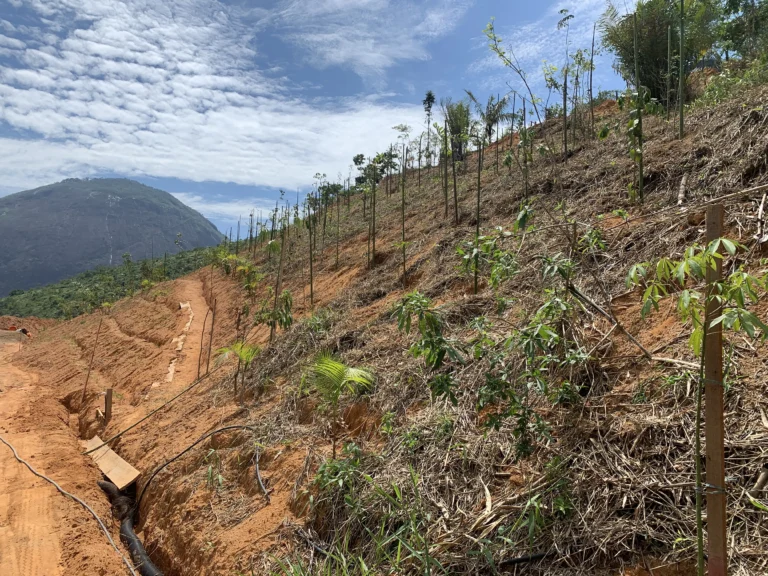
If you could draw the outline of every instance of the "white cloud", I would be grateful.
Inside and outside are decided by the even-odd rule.
[[[255,197],[238,199],[234,200],[228,197],[219,195],[211,197],[204,197],[198,194],[181,192],[171,194],[188,206],[212,219],[226,221],[235,222],[242,217],[244,221],[248,220],[250,214],[252,210],[257,218],[260,212],[262,220],[269,217],[270,212],[274,209],[275,205],[274,201],[268,201],[262,198]]]
[[[321,29],[313,29],[309,13],[327,22],[353,22],[362,5],[379,15],[360,30],[372,30],[392,3],[385,0],[326,0],[316,3],[281,2],[278,10],[236,10],[215,0],[31,0],[28,5],[41,17],[35,26],[3,24],[5,46],[13,46],[0,55],[0,163],[5,191],[27,188],[68,177],[104,174],[140,175],[290,188],[307,185],[317,171],[346,174],[353,155],[385,148],[395,137],[391,127],[397,123],[421,124],[423,113],[420,107],[388,104],[380,94],[342,99],[306,99],[306,91],[274,70],[258,69],[255,36],[268,24],[280,28],[280,19],[301,11],[306,18],[298,20],[294,39],[315,37],[316,45],[305,46],[319,55],[317,64],[353,66],[361,75],[377,74],[400,59],[428,57],[423,43],[400,31],[390,39],[383,29],[371,35],[375,56],[360,51],[362,35],[342,41],[343,26],[329,32],[343,47],[337,61],[332,59]],[[451,28],[420,7],[415,18],[436,35]],[[432,0],[430,6],[446,5],[459,12],[465,4],[452,0]]]
[[[279,28],[285,30],[285,37],[301,50],[308,62],[319,67],[346,66],[374,85],[383,86],[383,75],[388,68],[403,60],[429,60],[428,42],[451,32],[475,0],[317,0],[310,2],[303,0],[282,0],[272,22]]]

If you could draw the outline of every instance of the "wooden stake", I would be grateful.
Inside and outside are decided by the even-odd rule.
[[[215,298],[214,300],[212,316],[212,322],[210,332],[207,361],[206,370],[206,374],[209,374],[209,369],[211,356],[211,352],[214,334],[216,307],[217,300]]]
[[[206,315],[204,319],[204,323],[201,332],[201,337],[200,350],[198,360],[198,364],[197,379],[200,379],[201,362],[203,350],[204,337],[205,333],[205,326],[207,322],[207,319],[211,311],[209,307],[206,313]]]
[[[112,415],[112,408],[113,390],[114,389],[110,388],[106,390],[105,401],[105,407],[104,416],[105,424],[109,423],[111,419]]]
[[[722,322],[715,326],[708,326],[706,338],[705,371],[705,402],[706,475],[708,554],[708,576],[727,576],[726,503],[724,453],[724,405],[722,331]],[[721,306],[714,296],[716,292],[716,284],[722,279],[722,261],[718,258],[714,269],[708,267],[706,272],[707,292],[706,322],[710,322],[721,314]],[[706,237],[708,243],[722,237],[724,210],[722,204],[716,204],[708,207],[706,217]]]

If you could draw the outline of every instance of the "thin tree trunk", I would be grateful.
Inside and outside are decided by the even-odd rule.
[[[528,156],[526,144],[522,143],[523,156],[524,178],[524,197],[527,198],[529,193],[528,178],[528,162],[527,160]],[[527,118],[526,101],[527,100],[523,99],[523,127],[527,136],[527,124],[526,126]]]
[[[336,268],[338,271],[339,263],[339,248],[340,226],[340,202],[341,198],[337,197],[337,222],[336,245]]]
[[[455,153],[452,146],[451,153],[451,160],[453,180],[454,211],[454,220],[455,226],[459,224],[458,198],[457,193],[457,181],[455,159]]]
[[[275,295],[272,317],[272,326],[271,324],[269,342],[272,343],[276,326],[277,317],[276,313],[281,290],[282,284],[282,275],[285,249],[286,239],[286,226],[284,222],[282,229],[282,233],[280,257],[278,268]]]
[[[422,139],[421,136],[419,141],[418,162],[418,191],[420,194],[421,188],[421,171],[422,149],[421,147],[422,143]]]
[[[444,124],[443,149],[443,182],[445,205],[445,212],[444,217],[448,219],[448,171],[447,167],[448,161],[448,124],[446,119]]]
[[[402,201],[401,205],[402,227],[402,235],[401,240],[402,244],[403,266],[403,287],[406,288],[406,249],[405,226],[405,204],[406,172],[407,150],[406,145],[403,143],[403,153],[402,176]]]
[[[576,133],[578,110],[579,81],[580,75],[580,69],[578,65],[577,66],[573,81],[574,85],[574,92],[572,96],[573,106],[572,104],[571,121],[572,138],[571,141],[573,146],[575,146],[576,138]]]
[[[371,265],[372,267],[375,266],[376,248],[376,167],[375,164],[373,170],[372,193],[372,242]]]
[[[328,208],[328,194],[327,189],[323,196],[323,228],[322,232],[321,255],[321,259],[324,253],[324,249],[326,233],[327,218]]]
[[[638,140],[639,155],[638,166],[638,193],[641,203],[644,199],[643,150],[643,120],[642,116],[644,103],[644,98],[642,86],[640,81],[639,72],[638,40],[637,35],[637,14],[633,14],[634,28],[634,48],[635,70],[635,75],[637,94],[637,104],[638,126],[639,131]]]
[[[495,149],[496,155],[495,172],[498,173],[499,163],[499,130],[500,122],[501,121],[497,120],[496,125],[496,151]],[[497,92],[497,106],[500,106],[500,96]]]
[[[309,253],[310,275],[310,308],[314,309],[314,297],[313,286],[314,274],[313,251],[313,218],[311,210],[311,206],[308,206],[307,212],[307,216],[309,236]]]
[[[568,158],[568,145],[567,122],[567,98],[568,76],[568,68],[567,65],[564,69],[563,98],[563,136],[564,158],[565,163],[567,164]]]
[[[476,217],[476,230],[475,251],[474,274],[474,294],[478,294],[478,277],[479,255],[480,218],[480,206],[481,184],[481,178],[483,159],[483,144],[481,140],[478,144],[478,167],[477,190]]]
[[[671,105],[670,107],[671,79],[671,70],[672,48],[671,44],[672,40],[671,29],[671,24],[668,28],[668,53],[666,87],[666,120],[669,121],[670,117],[670,113]]]
[[[431,130],[430,126],[431,122],[431,110],[427,117],[427,147],[426,151],[428,166],[428,176],[432,175],[431,174],[431,161],[430,150]]]
[[[678,104],[679,102],[679,137],[681,140],[684,136],[684,112],[685,90],[685,74],[684,53],[685,31],[685,15],[684,0],[679,0],[680,4],[680,29],[679,72]]]
[[[86,397],[87,387],[90,375],[95,354],[98,344],[99,337],[104,317],[104,313],[102,312],[98,326],[94,345],[93,347],[91,356],[89,362],[88,369],[84,386],[81,398],[80,409],[83,409]]]
[[[590,119],[590,126],[591,138],[595,137],[594,103],[593,90],[594,53],[596,29],[597,22],[593,26],[593,32],[591,54],[590,59],[589,82]]]

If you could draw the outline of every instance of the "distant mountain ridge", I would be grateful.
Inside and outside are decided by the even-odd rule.
[[[117,265],[122,263],[122,255],[127,252],[135,259],[162,256],[165,252],[175,253],[181,250],[218,244],[223,236],[210,221],[166,192],[128,179],[68,179],[57,183],[0,198],[0,298],[17,289],[22,290],[55,282],[100,265]],[[181,232],[181,247],[175,242]]]

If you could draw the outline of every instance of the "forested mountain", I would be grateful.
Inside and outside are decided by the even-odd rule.
[[[212,223],[168,193],[127,179],[69,179],[64,181],[0,198],[0,296],[57,281],[101,265],[114,265],[122,263],[122,255],[127,252],[135,259],[178,252],[183,249],[215,245],[223,237]]]

